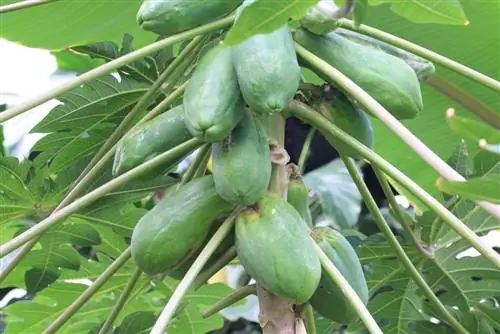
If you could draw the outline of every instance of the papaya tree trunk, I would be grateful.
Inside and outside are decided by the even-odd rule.
[[[271,293],[261,286],[257,284],[257,294],[259,301],[260,314],[259,315],[259,322],[264,334],[306,334],[304,323],[301,318],[297,305],[291,304],[279,297]],[[288,179],[286,169],[284,164],[273,164],[273,168],[269,191],[278,195],[285,197],[286,195]],[[269,117],[267,124],[268,135],[270,139],[284,149],[285,127],[285,118],[279,113]]]

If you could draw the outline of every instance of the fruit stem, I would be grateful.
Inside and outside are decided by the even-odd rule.
[[[432,168],[436,171],[443,177],[451,181],[465,181],[464,177],[452,168],[435,153],[431,150],[379,103],[349,78],[326,62],[295,42],[295,48],[299,57],[307,63],[318,72],[327,78],[329,82],[336,85],[341,89],[354,98],[368,111],[374,115],[402,140],[420,157]],[[476,203],[488,212],[495,216],[500,218],[500,205],[496,205],[486,201],[476,201]]]
[[[176,288],[157,320],[150,333],[151,334],[164,334],[169,322],[173,316],[182,299],[210,257],[228,234],[229,234],[234,224],[236,216],[241,212],[242,208],[238,206],[232,213],[221,225],[198,256]]]
[[[223,268],[236,257],[236,248],[233,244],[224,254],[222,254],[219,258],[213,265],[201,272],[193,283],[193,287],[195,290],[199,289],[202,285]]]
[[[115,178],[85,195],[53,214],[19,235],[0,246],[0,253],[3,257],[22,245],[45,232],[50,228],[71,215],[93,203],[102,197],[119,188],[138,177],[163,164],[172,163],[183,157],[190,152],[203,144],[200,140],[194,138],[183,143],[168,151],[163,153],[152,159],[147,161],[125,173]],[[3,273],[0,276],[5,277]]]
[[[374,219],[378,227],[385,237],[388,242],[394,249],[399,260],[405,268],[408,274],[421,290],[425,296],[436,308],[444,319],[457,333],[470,334],[461,324],[459,321],[452,316],[434,293],[412,262],[395,236],[392,232],[390,227],[383,216],[354,162],[351,159],[341,155],[343,161],[362,196],[367,207]]]
[[[397,202],[395,197],[391,189],[388,181],[385,175],[377,167],[373,166],[372,168],[387,199],[396,219],[402,226],[414,246],[425,258],[430,259],[434,258],[434,253],[430,250],[426,249],[422,243],[422,242],[416,235],[407,220],[407,215],[403,211],[401,207]]]
[[[354,290],[340,272],[330,260],[328,257],[316,243],[311,237],[321,263],[324,269],[334,282],[339,286],[341,291],[359,316],[371,334],[376,334],[383,333],[370,313],[362,301]]]
[[[134,288],[136,284],[142,273],[142,271],[137,267],[129,279],[122,293],[109,314],[103,325],[97,334],[108,334],[113,326],[113,324],[119,314],[124,306],[127,300]]]
[[[319,130],[328,141],[337,140],[351,147],[354,151],[381,170],[387,175],[407,190],[414,196],[431,209],[450,227],[470,245],[486,258],[491,263],[500,270],[500,255],[482,241],[475,233],[436,199],[429,194],[412,180],[384,159],[335,125],[331,123],[324,117],[308,106],[298,101],[292,101],[285,112],[294,115]]]
[[[209,144],[204,144],[199,150],[195,158],[191,163],[188,169],[184,174],[178,187],[191,181],[195,177],[198,170],[201,167],[205,164],[205,166],[210,155],[211,145]]]
[[[129,53],[125,55],[91,70],[48,91],[28,100],[24,103],[0,113],[0,123],[10,119],[56,97],[67,91],[75,88],[102,75],[108,74],[127,64],[159,51],[165,48],[191,38],[230,26],[234,20],[234,15],[231,15],[212,22],[175,35],[170,36],[166,38]]]
[[[68,307],[64,311],[50,326],[46,328],[42,334],[50,334],[55,333],[79,310],[112,276],[131,258],[131,248],[128,247],[87,289]]]
[[[304,321],[307,334],[316,334],[316,330],[315,319],[313,309],[309,302],[308,304],[303,305],[301,311],[301,315]]]
[[[422,57],[451,70],[494,90],[495,91],[500,92],[500,82],[479,72],[437,53],[423,47],[401,38],[375,28],[365,25],[355,26],[353,21],[346,19],[344,19],[339,22],[341,27],[359,32],[398,47]]]
[[[244,298],[252,294],[256,294],[257,292],[255,284],[251,284],[239,288],[227,296],[222,298],[213,305],[202,312],[203,318],[207,318],[218,312],[223,309],[232,305]]]

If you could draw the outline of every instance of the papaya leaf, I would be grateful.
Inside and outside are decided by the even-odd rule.
[[[356,187],[343,163],[339,158],[330,163],[308,173],[304,177],[305,181],[311,191],[315,192],[322,206],[324,215],[333,220],[333,223],[343,228],[348,228],[353,227],[356,223],[361,210],[361,195]]]
[[[483,139],[492,144],[500,144],[500,132],[494,128],[482,122],[472,119],[460,116],[452,115],[447,118],[448,123],[451,129],[463,138],[470,139],[478,142]]]
[[[469,178],[473,173],[472,163],[472,159],[470,158],[468,149],[465,141],[461,140],[453,153],[447,161],[448,164],[459,173],[466,178]]]
[[[437,183],[438,188],[442,191],[451,194],[459,195],[461,198],[465,198],[473,200],[482,200],[489,201],[493,203],[500,203],[500,180],[496,174],[495,176],[475,178],[468,179],[467,181],[450,181],[443,179],[439,179]]]
[[[484,319],[489,322],[489,324],[497,330],[500,330],[500,307],[493,307],[484,302],[475,302],[471,304],[473,308],[473,312]]]
[[[293,19],[298,20],[304,15],[311,6],[315,5],[318,0],[278,0],[274,1],[256,0],[243,9],[238,19],[228,33],[224,41],[228,45],[234,45],[242,42],[253,35],[258,34],[269,33],[279,28],[287,23],[289,19]]]
[[[368,9],[368,0],[357,0],[355,4],[355,6],[353,14],[353,19],[354,23],[357,27],[363,23],[367,13]]]
[[[51,54],[55,57],[58,69],[64,71],[80,73],[83,73],[96,67],[104,63],[102,60],[97,59],[93,59],[89,56],[84,54],[80,54],[75,52],[71,49],[66,49],[64,50],[56,51],[52,51]]]
[[[157,318],[154,312],[139,311],[132,313],[128,314],[126,318],[122,322],[116,329],[114,333],[117,334],[145,334],[149,333],[153,326]]]
[[[88,44],[99,41],[108,41],[119,42],[125,30],[136,38],[138,46],[143,46],[153,41],[156,35],[141,30],[136,22],[136,14],[140,4],[140,0],[126,1],[103,1],[97,2],[89,0],[65,0],[12,12],[2,16],[2,28],[0,32],[0,37],[31,47],[53,50],[60,50],[71,46]],[[0,5],[4,5],[17,2],[17,0],[1,0]],[[47,24],[49,20],[51,24]]]
[[[452,25],[466,25],[469,23],[459,0],[433,1],[418,0],[412,1],[386,0],[370,0],[370,4],[375,5],[386,3],[391,3],[391,10],[403,17],[415,23],[432,23]]]

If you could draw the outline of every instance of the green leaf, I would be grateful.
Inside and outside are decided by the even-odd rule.
[[[138,311],[128,315],[117,328],[114,333],[117,334],[145,334],[149,333],[155,322],[158,317],[152,312]]]
[[[475,178],[468,179],[466,182],[460,181],[450,181],[440,178],[437,183],[439,189],[444,192],[451,194],[457,195],[463,198],[474,200],[483,200],[495,203],[500,203],[500,188],[499,175],[487,177]]]
[[[8,13],[2,14],[2,28],[0,32],[0,37],[23,44],[30,47],[54,50],[58,50],[77,45],[82,45],[100,41],[109,41],[120,42],[123,33],[127,32],[135,37],[138,46],[143,46],[154,40],[155,35],[141,30],[136,22],[136,13],[140,5],[140,0],[124,1],[107,1],[75,0],[65,0]],[[17,2],[19,0],[1,0],[0,4],[4,5]]]
[[[259,0],[255,0],[244,8],[241,12],[238,19],[227,35],[224,42],[228,45],[234,45],[242,42],[248,38],[256,34],[262,34],[269,33],[277,29],[286,24],[290,18],[298,20],[304,15],[311,6],[315,5],[318,0],[277,0],[273,1]]]
[[[368,9],[368,0],[357,0],[355,4],[355,6],[353,14],[353,19],[355,26],[359,26],[363,23],[367,13]]]
[[[390,3],[393,11],[399,15],[415,23],[433,23],[455,25],[467,25],[469,24],[459,0],[433,1],[417,0],[411,1],[389,0],[370,0],[371,5],[378,5],[384,3]]]
[[[180,312],[176,320],[171,322],[168,327],[168,332],[183,334],[192,334],[207,333],[214,330],[222,328],[224,323],[222,317],[218,316],[214,316],[207,318],[203,318],[199,310],[195,305],[189,304]]]
[[[343,228],[349,228],[355,225],[361,210],[361,195],[351,178],[345,166],[341,160],[337,159],[328,164],[306,174],[304,178],[310,190],[316,193],[323,208],[323,213],[337,225]]]
[[[365,24],[371,25],[453,59],[493,78],[498,78],[498,68],[495,64],[500,46],[500,40],[492,32],[491,22],[500,22],[500,10],[498,2],[483,2],[479,7],[475,1],[463,1],[462,5],[471,23],[468,27],[428,24],[421,24],[417,27],[412,23],[390,12],[383,6],[371,7]],[[468,110],[426,84],[422,84],[424,110],[416,119],[404,121],[404,125],[435,153],[444,159],[450,156],[461,138],[450,129],[444,112],[451,107],[456,110],[457,115],[469,117],[472,115]],[[439,199],[441,195],[434,182],[440,176],[383,124],[376,119],[372,119],[374,130],[374,150],[394,165],[432,195]],[[497,93],[469,79],[437,65],[437,70],[442,77],[460,87],[495,110],[500,110],[500,100]],[[424,207],[399,186],[397,190],[409,197],[412,202],[417,204],[419,211],[424,211]],[[478,152],[478,146],[467,145],[471,156]],[[410,3],[408,0],[400,3]]]
[[[500,330],[500,308],[496,307],[494,308],[490,306],[485,303],[478,302],[475,302],[471,303],[473,308],[472,311],[479,316],[487,320],[491,325],[493,327],[498,330]]]
[[[464,117],[457,116],[454,114],[448,116],[447,120],[449,125],[451,129],[464,138],[470,139],[478,142],[482,139],[486,140],[488,143],[499,144],[500,142],[500,132],[484,123],[476,120]]]
[[[81,73],[85,72],[102,64],[103,61],[96,60],[86,55],[79,54],[74,52],[70,49],[65,49],[67,50],[55,51],[50,52],[56,59],[57,65],[59,70],[71,71],[74,72]]]

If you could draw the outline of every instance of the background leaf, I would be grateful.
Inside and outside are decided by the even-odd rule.
[[[243,9],[238,19],[225,38],[225,44],[230,45],[237,44],[256,34],[269,33],[279,28],[288,22],[289,18],[296,19],[300,19],[307,11],[309,7],[314,6],[317,0],[276,0],[272,1],[262,0],[255,0]]]
[[[468,179],[466,182],[458,181],[448,181],[440,178],[437,183],[440,190],[448,193],[457,195],[463,198],[474,200],[485,200],[494,203],[500,203],[500,192],[498,175],[494,176]]]
[[[42,48],[52,50],[60,50],[72,46],[88,44],[99,41],[105,41],[120,42],[125,31],[135,37],[136,47],[143,46],[153,41],[156,36],[151,33],[143,31],[136,22],[136,14],[140,6],[141,0],[113,1],[69,0],[64,0],[8,13],[2,14],[2,28],[0,32],[0,37],[34,48]],[[17,2],[17,0],[0,0],[0,5],[4,5]]]

